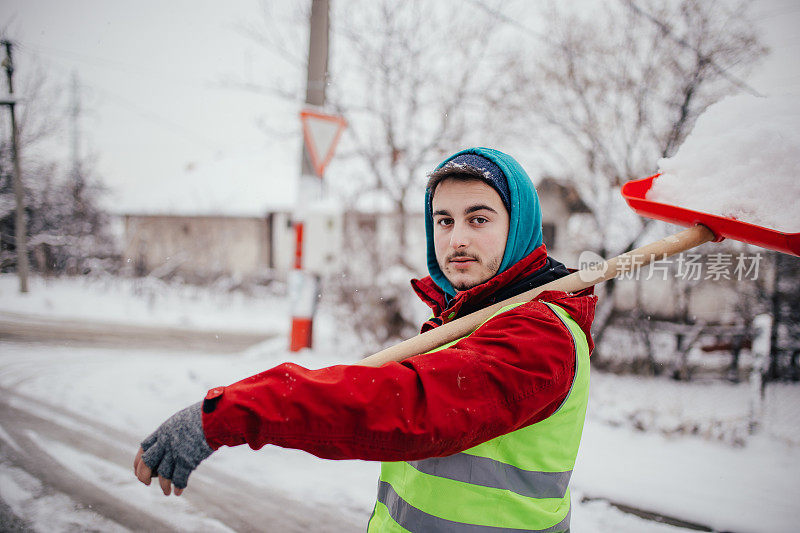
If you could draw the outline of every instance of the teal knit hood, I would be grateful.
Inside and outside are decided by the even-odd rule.
[[[507,180],[508,188],[508,199],[510,220],[508,237],[502,261],[497,274],[501,273],[531,253],[542,244],[541,212],[537,193],[528,175],[518,162],[510,156],[497,150],[478,147],[463,150],[444,160],[436,169],[441,168],[454,158],[464,154],[473,154],[484,157],[498,166]],[[429,273],[434,282],[450,297],[455,296],[456,291],[441,271],[436,258],[433,240],[433,228],[430,191],[426,191],[425,200],[425,223],[427,243],[427,261]]]

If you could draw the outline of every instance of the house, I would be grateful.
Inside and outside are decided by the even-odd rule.
[[[137,274],[178,275],[188,280],[201,281],[227,276],[255,279],[266,277],[284,278],[293,267],[296,241],[291,210],[286,206],[239,209],[208,208],[194,201],[193,206],[123,214],[124,234],[123,257]],[[307,207],[304,217],[303,267],[320,275],[330,275],[343,270],[346,262],[370,262],[370,255],[381,254],[389,258],[402,247],[403,264],[418,275],[426,275],[424,215],[421,210],[406,213],[404,220],[388,206],[373,201],[361,202],[355,207],[347,208],[330,199]],[[574,189],[546,177],[537,187],[542,204],[544,241],[554,256],[574,267],[581,249],[570,233],[569,223],[570,217],[589,213]],[[403,238],[397,233],[405,227]]]
[[[158,184],[131,190],[119,208],[123,226],[123,257],[133,272],[140,275],[179,276],[189,281],[208,281],[223,276],[257,279],[272,276],[274,271],[287,268],[292,262],[290,211],[295,202],[297,180],[286,176],[298,176],[299,158],[292,157],[277,145],[235,154],[209,154],[206,159],[188,162],[183,169],[169,172]]]
[[[210,214],[124,214],[124,239],[123,258],[137,275],[154,274],[159,276],[178,275],[187,280],[202,282],[222,276],[232,276],[245,279],[284,278],[294,265],[296,237],[292,214],[285,210],[271,210],[261,216]],[[369,254],[386,253],[398,245],[397,231],[402,225],[397,214],[343,210],[330,204],[310,210],[303,215],[304,220],[302,265],[304,269],[325,276],[333,275],[343,270],[344,263],[350,261],[366,261]],[[408,215],[405,225],[407,249],[420,252],[407,255],[409,265],[421,274],[425,272],[424,224],[421,213]]]
[[[590,213],[589,209],[581,199],[579,194],[574,187],[550,177],[545,176],[536,184],[536,188],[542,210],[542,223],[543,239],[549,254],[570,267],[576,267],[579,256],[584,248],[582,240],[575,235],[575,224],[569,224],[576,218],[587,218]]]
[[[124,242],[123,257],[137,274],[155,274],[160,276],[178,274],[186,279],[199,281],[211,279],[224,275],[240,277],[256,277],[287,263],[290,259],[281,254],[289,238],[279,229],[287,225],[288,213],[272,212],[261,217],[240,215],[200,214],[173,215],[159,214],[124,214]]]

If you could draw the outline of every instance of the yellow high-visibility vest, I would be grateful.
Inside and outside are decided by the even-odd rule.
[[[547,419],[493,439],[451,456],[415,461],[386,462],[382,464],[377,501],[367,529],[371,533],[400,532],[424,533],[443,532],[488,533],[530,531],[555,533],[568,531],[571,505],[568,484],[578,451],[586,412],[590,372],[588,343],[584,332],[565,310],[552,303],[546,303],[568,328],[574,340],[576,369],[570,391],[561,406]],[[495,316],[521,304],[501,308]],[[443,349],[459,341],[454,341],[432,351]]]

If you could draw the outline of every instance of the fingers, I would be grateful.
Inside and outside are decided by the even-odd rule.
[[[173,485],[170,479],[164,477],[159,475],[159,484],[165,496],[169,496],[173,491],[175,496],[179,496],[183,493],[184,489],[174,486],[174,492],[172,488]]]
[[[161,446],[155,444],[148,451],[143,452],[143,456],[140,461],[140,473],[152,477],[158,477],[158,483],[164,495],[169,496],[173,491],[173,480],[175,480],[174,492],[177,497],[184,491],[177,485],[186,486],[185,478],[189,476],[186,474],[175,473],[176,467],[176,463],[172,455],[163,451]],[[153,457],[160,457],[159,462],[153,465],[157,472],[155,472],[145,464],[145,457],[150,463]],[[183,476],[184,482],[175,479]],[[149,485],[149,478],[146,484]]]
[[[137,478],[144,484],[149,486],[152,478],[156,476],[148,466],[144,462],[142,459],[143,449],[140,447],[134,459],[134,472]],[[159,484],[163,493],[168,496],[173,493],[171,480],[158,474]],[[182,494],[184,489],[176,486],[174,489],[174,494],[179,497]]]
[[[165,496],[169,496],[171,492],[171,488],[172,484],[170,479],[163,477],[160,475],[158,476],[159,480],[159,483],[163,492]]]
[[[182,494],[187,484],[189,475],[193,469],[193,466],[175,456],[170,449],[157,439],[151,436],[143,442],[134,459],[134,472],[137,478],[144,484],[149,486],[152,478],[158,477],[159,485],[164,495],[168,496],[173,493],[178,497]]]
[[[158,430],[157,430],[147,437],[142,443],[142,447],[145,451],[147,450],[157,442],[158,438]]]
[[[176,489],[176,491],[186,487],[188,482],[188,478],[192,470],[192,468],[183,461],[179,459],[176,462],[174,470],[170,477]]]
[[[151,479],[153,476],[151,469],[148,467],[142,459],[143,449],[140,447],[134,461],[134,472],[137,478],[144,484],[149,486]]]
[[[161,470],[161,466],[163,462],[167,448],[163,443],[156,441],[148,445],[146,442],[142,444],[142,452],[141,461],[152,470]]]

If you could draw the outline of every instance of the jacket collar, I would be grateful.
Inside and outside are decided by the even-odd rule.
[[[447,296],[435,283],[430,276],[420,279],[413,279],[411,283],[413,288],[419,297],[432,309],[434,316],[439,318],[441,323],[448,322],[456,317],[476,310],[500,300],[494,297],[504,288],[515,285],[549,265],[546,248],[543,243],[527,256],[504,271],[483,283],[465,291],[459,291],[453,298],[448,301]]]

